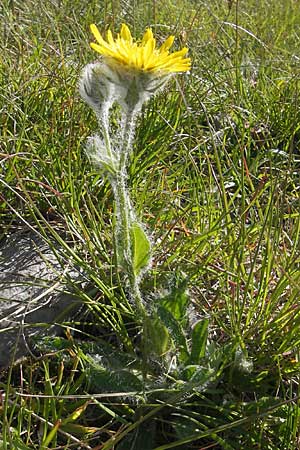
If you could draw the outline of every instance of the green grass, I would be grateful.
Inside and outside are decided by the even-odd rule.
[[[89,286],[72,285],[85,306],[74,324],[65,322],[66,336],[43,339],[38,350],[47,356],[18,365],[0,373],[0,389],[6,393],[0,408],[0,449],[86,448],[148,450],[208,448],[231,450],[294,450],[299,444],[299,388],[300,262],[299,167],[300,163],[299,60],[300,6],[294,0],[186,1],[60,1],[4,0],[1,10],[1,125],[0,226],[1,238],[19,229],[35,228],[58,249],[58,257],[70,259],[84,271]],[[97,57],[89,47],[89,24],[95,22],[102,31],[110,26],[116,32],[122,22],[128,23],[137,37],[150,24],[160,40],[173,33],[177,35],[176,46],[188,45],[194,66],[190,74],[177,76],[163,93],[145,105],[138,128],[130,170],[129,184],[136,209],[151,235],[154,247],[153,265],[142,286],[151,312],[155,304],[160,312],[155,330],[160,339],[149,342],[149,353],[165,339],[162,323],[168,324],[169,336],[165,345],[166,354],[153,360],[143,381],[139,321],[115,270],[113,254],[113,199],[108,182],[92,168],[84,153],[85,140],[96,131],[96,119],[78,95],[78,78],[83,67]]]

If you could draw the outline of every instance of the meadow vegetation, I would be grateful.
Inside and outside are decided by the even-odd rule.
[[[1,8],[1,29],[0,240],[19,230],[36,230],[55,250],[62,263],[68,259],[83,275],[83,283],[67,280],[71,289],[82,301],[82,308],[73,320],[63,322],[61,336],[49,336],[36,343],[36,355],[0,373],[0,449],[72,449],[163,450],[168,449],[293,450],[300,445],[299,428],[300,256],[299,245],[300,229],[299,154],[300,134],[299,87],[300,66],[300,3],[296,0],[173,0],[132,1],[112,0],[3,0]],[[151,269],[143,279],[142,288],[149,316],[149,340],[141,337],[141,320],[131,303],[115,263],[114,252],[113,196],[107,179],[92,166],[85,153],[86,139],[96,131],[96,118],[78,94],[78,79],[84,66],[98,57],[90,48],[90,23],[96,23],[100,30],[119,31],[121,23],[127,23],[137,38],[151,25],[159,43],[171,34],[176,35],[175,49],[187,45],[192,62],[192,72],[174,77],[166,89],[144,105],[139,121],[129,172],[128,186],[137,212],[152,239],[154,253]]]

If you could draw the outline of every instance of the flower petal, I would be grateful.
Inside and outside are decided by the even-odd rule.
[[[133,40],[132,37],[131,33],[127,25],[126,24],[122,24],[121,29],[120,35],[122,39],[126,40],[127,41],[131,44]]]
[[[91,24],[90,27],[90,29],[95,38],[99,43],[99,44],[103,44],[103,42],[105,42],[100,33],[96,25],[95,24]]]
[[[108,29],[107,34],[107,41],[111,46],[115,46],[115,43],[110,29],[109,31]]]
[[[175,37],[173,36],[169,36],[169,37],[161,46],[159,50],[161,53],[169,50],[170,49],[174,42]]]
[[[142,45],[146,45],[149,40],[153,39],[153,34],[151,29],[149,27],[144,34],[142,41]]]

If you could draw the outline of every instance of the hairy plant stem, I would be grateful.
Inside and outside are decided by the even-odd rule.
[[[121,146],[119,150],[118,160],[114,175],[110,177],[115,199],[116,211],[116,240],[117,250],[116,252],[117,260],[124,268],[128,279],[130,295],[137,309],[139,315],[143,320],[146,316],[146,312],[144,307],[139,285],[140,283],[139,278],[136,274],[134,269],[133,252],[133,248],[131,232],[132,226],[136,220],[134,211],[126,184],[127,180],[127,162],[131,149],[134,133],[137,111],[133,110],[124,112],[121,122]],[[101,121],[103,130],[103,134],[108,155],[112,155],[109,130],[108,112],[103,111],[103,115]]]
[[[131,227],[134,220],[134,215],[126,187],[126,173],[123,172],[119,173],[114,181],[114,190],[116,202],[117,216],[118,221],[116,230],[117,234],[117,252],[119,257],[124,265],[128,279],[130,288],[130,294],[141,317],[145,317],[145,308],[144,308],[139,286],[139,280],[135,273],[132,251]]]
[[[109,130],[109,111],[110,105],[107,101],[107,104],[103,105],[98,115],[98,121],[103,132],[103,136],[106,149],[107,153],[109,156],[111,160],[111,164],[113,165],[112,169],[115,170],[113,154],[110,137]]]
[[[121,139],[122,145],[120,151],[119,171],[126,171],[127,161],[132,149],[132,145],[134,134],[136,123],[137,116],[140,109],[131,109],[133,110],[124,111],[122,115],[120,126],[122,131],[121,135]]]

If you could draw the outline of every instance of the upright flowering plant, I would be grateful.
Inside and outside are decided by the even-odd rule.
[[[151,246],[150,241],[142,225],[136,216],[126,184],[127,178],[127,166],[132,147],[137,117],[144,102],[157,93],[174,73],[189,71],[191,64],[190,58],[186,58],[187,48],[170,53],[170,49],[174,41],[174,36],[170,36],[160,47],[156,46],[156,41],[150,28],[147,29],[141,41],[135,41],[127,25],[123,24],[119,33],[115,39],[109,29],[105,41],[95,24],[91,24],[91,31],[97,41],[91,43],[91,47],[101,55],[100,62],[86,65],[80,80],[80,94],[94,110],[99,122],[100,133],[90,138],[87,147],[88,153],[95,165],[101,168],[106,174],[111,184],[115,199],[116,228],[115,232],[117,245],[116,252],[118,264],[123,270],[131,299],[145,323],[147,317],[145,307],[140,290],[140,279],[150,265],[151,257]],[[111,108],[115,102],[120,106],[121,116],[117,132],[112,135],[110,130]]]

